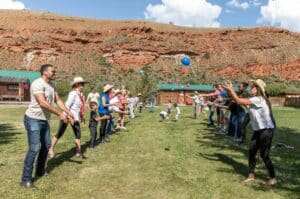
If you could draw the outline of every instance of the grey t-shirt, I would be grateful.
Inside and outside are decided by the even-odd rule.
[[[55,88],[53,84],[52,83],[48,83],[44,80],[41,78],[39,78],[32,83],[30,89],[31,98],[31,102],[28,109],[27,109],[25,114],[29,117],[32,118],[42,120],[49,120],[51,115],[51,113],[47,110],[41,107],[38,103],[34,95],[36,94],[43,93],[48,103],[52,105],[55,99]]]

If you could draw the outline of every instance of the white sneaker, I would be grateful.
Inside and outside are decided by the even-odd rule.
[[[126,130],[127,128],[123,126],[119,128],[122,128],[120,129]]]

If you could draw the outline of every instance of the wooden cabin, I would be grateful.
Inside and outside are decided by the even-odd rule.
[[[167,104],[170,99],[173,103],[191,105],[193,104],[193,100],[187,97],[187,95],[191,96],[196,90],[199,94],[203,93],[208,93],[213,92],[213,85],[196,85],[176,84],[159,84],[155,87],[157,87],[157,100],[158,104]]]
[[[299,107],[300,107],[300,92],[286,92],[282,93],[282,95],[283,96],[285,100],[284,101],[284,106]]]
[[[30,101],[30,84],[36,79],[40,77],[40,73],[38,72],[28,71],[6,70],[0,70],[0,101]]]

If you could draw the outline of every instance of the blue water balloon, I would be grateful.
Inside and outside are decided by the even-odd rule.
[[[185,66],[189,66],[191,61],[190,62],[190,58],[186,56],[181,59],[181,63]]]

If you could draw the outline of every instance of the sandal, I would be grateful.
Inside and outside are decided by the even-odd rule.
[[[49,150],[48,152],[48,156],[49,158],[53,158],[55,155],[54,151],[53,150]]]
[[[270,178],[272,179],[268,179],[265,183],[265,185],[269,186],[273,186],[273,185],[277,184],[277,180],[274,178]]]
[[[248,178],[244,180],[243,183],[246,183],[251,182],[255,180],[255,178]]]

